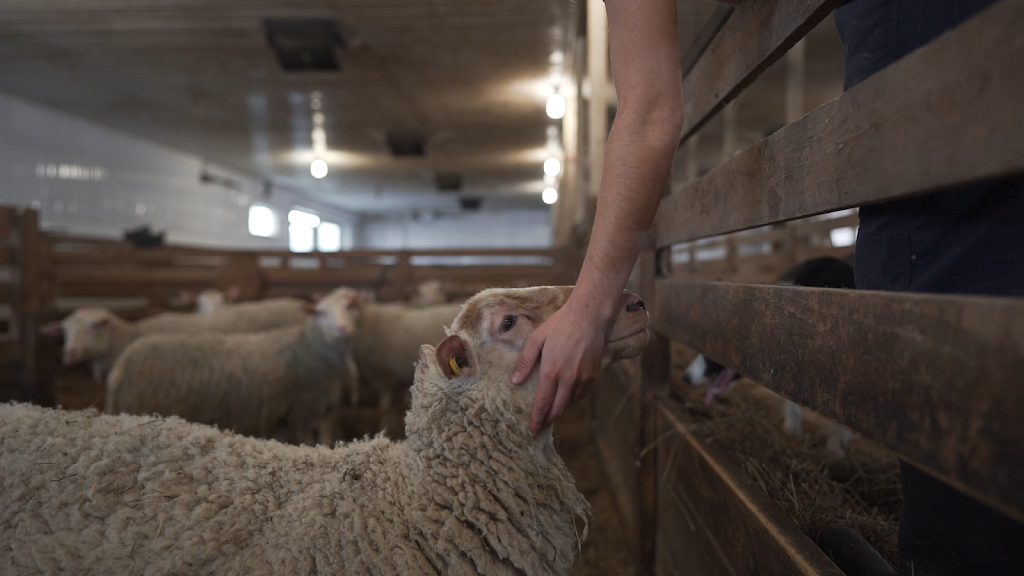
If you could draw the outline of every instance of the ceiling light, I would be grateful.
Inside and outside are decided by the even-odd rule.
[[[551,205],[558,201],[558,193],[556,189],[549,187],[544,190],[542,194],[542,199],[545,204]]]
[[[546,104],[546,111],[549,118],[555,119],[559,119],[563,118],[566,112],[566,102],[564,97],[556,93],[549,97]]]
[[[561,168],[560,161],[556,158],[552,157],[547,159],[544,163],[544,171],[546,175],[551,176],[557,176],[560,172]]]
[[[310,167],[310,171],[313,177],[320,179],[324,178],[328,172],[328,167],[325,161],[320,159],[316,159],[311,163]]]
[[[323,113],[319,112],[315,112],[312,116],[313,123],[318,126],[324,124],[324,117]]]

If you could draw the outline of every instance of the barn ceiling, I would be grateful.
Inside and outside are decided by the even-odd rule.
[[[480,196],[490,207],[539,207],[549,127],[555,125],[543,112],[562,55],[568,50],[579,0],[0,0],[0,90],[272,180],[359,213],[415,209],[456,209],[459,195]],[[264,22],[269,19],[323,19],[333,22],[346,46],[337,52],[340,71],[284,72],[267,40]],[[687,47],[718,4],[701,0],[679,0],[680,46]],[[394,157],[386,138],[393,131],[425,137],[425,157]],[[321,181],[311,177],[308,166],[314,157],[312,131],[322,121],[329,175]],[[463,174],[461,193],[437,192],[437,173]]]

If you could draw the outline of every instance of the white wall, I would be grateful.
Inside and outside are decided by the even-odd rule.
[[[357,216],[305,198],[300,194],[276,188],[268,201],[264,200],[261,180],[206,163],[203,159],[11,97],[0,94],[0,204],[30,205],[40,209],[42,229],[90,236],[119,238],[125,229],[148,223],[155,229],[168,231],[167,241],[174,244],[242,248],[288,248],[286,210],[296,204],[318,212],[323,219],[343,224],[357,225]],[[275,238],[258,238],[247,233],[248,207],[253,202],[267,205],[278,211],[280,234]],[[199,175],[204,170],[239,183],[237,190],[199,182]]]
[[[498,212],[482,211],[415,219],[408,217],[364,218],[361,229],[360,242],[362,247],[370,249],[432,249],[455,248],[546,248],[551,246],[551,225],[549,209],[539,210],[509,210]]]

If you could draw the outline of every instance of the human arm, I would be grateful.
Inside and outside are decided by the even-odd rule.
[[[607,0],[611,67],[619,104],[606,146],[604,167],[596,217],[587,253],[575,289],[564,306],[533,332],[525,345],[512,378],[514,384],[522,383],[539,362],[540,382],[529,426],[535,435],[552,424],[574,400],[585,397],[600,365],[605,335],[626,282],[651,226],[678,140],[682,119],[681,80],[674,0]]]

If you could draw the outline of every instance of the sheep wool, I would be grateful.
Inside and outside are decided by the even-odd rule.
[[[331,408],[339,405],[343,389],[358,386],[358,378],[348,352],[348,341],[354,322],[347,307],[356,292],[342,287],[318,303],[318,316],[309,316],[305,325],[248,334],[161,334],[146,336],[131,344],[118,359],[108,379],[106,413],[176,415],[193,422],[217,425],[243,434],[268,437],[283,423],[290,441],[313,444],[318,423]]]
[[[436,363],[421,364],[423,376],[414,389],[415,404],[409,415],[410,437],[402,443],[379,437],[334,448],[293,446],[241,436],[174,418],[101,415],[95,412],[65,412],[23,405],[0,406],[0,457],[5,470],[0,493],[0,554],[9,559],[4,572],[16,574],[71,572],[109,573],[272,574],[496,575],[567,574],[585,530],[573,517],[586,518],[589,508],[551,444],[550,435],[533,442],[525,429],[528,407],[494,395],[449,391]]]

